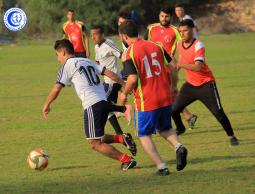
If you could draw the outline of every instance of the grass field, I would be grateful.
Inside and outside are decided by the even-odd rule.
[[[171,175],[167,177],[156,177],[154,173],[156,169],[146,156],[139,144],[137,157],[138,165],[136,169],[125,172],[119,171],[120,164],[90,150],[84,137],[83,126],[83,111],[80,102],[72,88],[65,88],[52,108],[48,121],[44,121],[41,116],[42,105],[51,87],[55,82],[57,70],[59,69],[51,43],[46,42],[34,43],[22,43],[12,46],[0,46],[0,181],[0,194],[11,193],[87,193],[91,194],[98,193],[174,193],[184,194],[189,193],[216,193],[229,194],[237,193],[244,194],[255,193],[255,93],[254,89],[255,79],[255,62],[254,48],[255,37],[255,33],[242,34],[202,36],[201,39],[207,47],[207,60],[217,79],[218,87],[223,105],[240,140],[241,145],[237,147],[229,147],[229,142],[223,130],[212,116],[201,103],[197,102],[188,107],[199,116],[196,129],[187,132],[181,139],[189,150],[189,163],[183,172],[177,172],[175,168],[175,152],[160,137],[154,136],[162,156],[169,165]],[[26,160],[28,154],[33,148],[42,147],[48,150],[50,154],[49,166],[45,171],[39,172],[29,169]],[[121,124],[125,130],[135,134],[134,126],[128,127],[125,121],[121,119]],[[114,133],[108,123],[105,131]],[[125,152],[125,147],[116,146]]]

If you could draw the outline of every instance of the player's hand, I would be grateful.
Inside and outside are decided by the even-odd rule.
[[[42,112],[44,118],[47,119],[48,117],[48,115],[50,111],[50,105],[44,105]]]
[[[89,50],[86,50],[86,54],[87,58],[90,58],[90,54]]]
[[[127,103],[127,95],[126,95],[122,92],[121,94],[120,92],[119,101],[120,105],[123,105]]]

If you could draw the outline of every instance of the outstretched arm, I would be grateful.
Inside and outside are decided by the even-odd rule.
[[[57,83],[56,83],[51,90],[44,104],[42,112],[45,119],[47,119],[48,115],[50,111],[50,106],[53,101],[57,98],[60,92],[63,87],[61,84]]]
[[[120,96],[120,104],[123,105],[127,102],[127,98],[130,93],[132,93],[132,92],[135,88],[137,85],[138,76],[134,74],[132,74],[128,76],[126,84],[123,91]]]
[[[104,73],[103,74],[108,77],[112,80],[118,83],[124,87],[125,86],[125,82],[115,73],[105,68]]]

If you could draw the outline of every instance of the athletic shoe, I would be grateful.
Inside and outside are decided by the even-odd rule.
[[[130,133],[124,133],[122,134],[123,138],[123,142],[124,140],[123,144],[126,146],[133,156],[135,156],[137,152],[136,144],[133,139]]]
[[[188,122],[189,130],[190,130],[194,129],[196,121],[197,121],[197,115],[192,114],[192,117],[186,122]]]
[[[163,169],[161,169],[156,172],[156,175],[159,176],[166,176],[170,174],[169,169],[167,168]]]
[[[177,171],[180,171],[184,169],[187,163],[187,159],[188,151],[184,146],[180,146],[176,151],[176,157],[177,165],[176,167]]]
[[[127,121],[128,121],[128,125],[130,125],[132,118],[132,106],[130,105],[125,105],[126,107],[126,112],[125,110],[124,115]]]
[[[130,161],[130,162],[123,163],[121,164],[121,168],[124,172],[125,171],[127,170],[135,167],[137,163],[136,162],[134,158],[133,157]]]
[[[231,146],[235,146],[239,145],[239,141],[234,135],[230,140],[230,144]]]
[[[185,133],[186,129],[181,130],[177,129],[176,130],[177,137],[178,136],[182,134]]]

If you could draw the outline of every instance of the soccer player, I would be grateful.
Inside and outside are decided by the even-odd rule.
[[[170,24],[172,11],[169,7],[162,7],[159,14],[159,22],[161,23],[152,24],[148,26],[148,30],[145,36],[145,39],[161,44],[163,48],[167,51],[168,55],[174,57],[176,49],[176,45],[177,43],[181,38],[179,33],[176,27],[175,27]],[[190,129],[193,129],[196,121],[197,120],[197,116],[189,112],[187,108],[185,108],[182,113],[187,121]],[[178,92],[178,90],[177,89],[174,96],[176,96]]]
[[[177,4],[175,7],[175,13],[180,22],[183,20],[188,19],[192,20],[193,22],[195,27],[193,29],[193,33],[196,39],[197,37],[198,39],[198,28],[195,21],[193,20],[191,16],[186,14],[185,12],[185,8],[184,5],[181,4]]]
[[[215,79],[212,72],[209,68],[206,62],[205,57],[205,48],[202,42],[195,38],[194,39],[193,32],[194,24],[192,20],[184,20],[180,22],[179,29],[182,39],[182,40],[178,42],[177,47],[179,55],[178,67],[184,69],[186,74],[186,81],[183,85],[175,102],[174,101],[172,117],[177,125],[177,131],[179,135],[185,132],[185,127],[182,122],[180,115],[180,113],[183,109],[185,107],[197,100],[201,101],[210,111],[216,118],[220,123],[229,137],[231,145],[238,145],[239,143],[238,139],[235,136],[231,124],[222,107],[218,91],[216,85]]]
[[[129,46],[127,50],[123,54],[123,62],[125,74],[128,76],[126,84],[120,98],[123,105],[127,100],[127,96],[134,91],[136,114],[136,126],[138,130],[138,136],[143,148],[150,158],[156,165],[158,170],[156,174],[160,176],[165,176],[169,174],[169,171],[166,164],[162,160],[152,139],[152,134],[155,134],[157,130],[162,137],[169,143],[175,147],[177,162],[177,170],[179,171],[185,168],[187,161],[187,150],[180,142],[176,134],[171,125],[171,106],[172,102],[170,85],[169,80],[169,76],[164,66],[170,64],[171,58],[164,49],[155,43],[143,40],[138,38],[138,30],[136,24],[130,20],[120,24],[119,31],[122,42]]]
[[[122,51],[117,48],[112,40],[108,39],[105,39],[104,34],[104,30],[102,26],[98,25],[91,27],[91,35],[92,39],[95,44],[95,61],[106,68],[107,69],[119,75],[120,75],[118,68],[118,58],[121,58],[122,54]],[[118,96],[118,92],[121,90],[122,86],[106,76],[104,76],[104,83],[103,83],[107,98],[108,101],[113,103],[116,104],[117,102]],[[132,154],[136,156],[136,145],[132,138],[131,134],[127,133],[123,133],[123,132],[118,122],[116,115],[113,113],[109,113],[109,115],[108,119],[117,134],[122,134],[124,138],[124,139],[128,138],[130,143],[131,142],[133,143],[128,147]],[[126,105],[127,109],[125,113],[127,119],[129,124],[130,124],[131,118],[131,114],[132,106],[130,105]]]
[[[74,14],[74,10],[71,10],[71,9],[67,11],[67,17],[68,21],[63,24],[64,39],[65,38],[66,38],[70,40],[74,47],[75,55],[75,56],[79,57],[90,58],[89,43],[87,32],[84,23],[75,19]]]
[[[119,78],[116,74],[108,70],[104,67],[98,65],[88,59],[75,57],[73,46],[69,40],[64,39],[56,41],[55,46],[54,46],[58,60],[62,66],[59,72],[56,84],[53,87],[43,107],[43,115],[46,119],[50,111],[50,107],[53,102],[58,96],[64,86],[69,85],[73,85],[79,98],[81,99],[84,110],[84,122],[85,132],[88,142],[92,146],[90,147],[104,155],[116,160],[119,160],[122,164],[121,166],[122,170],[127,170],[136,166],[136,161],[131,157],[119,151],[109,144],[112,143],[120,143],[125,145],[122,135],[107,135],[104,133],[104,129],[109,112],[116,111],[125,111],[125,106],[116,106],[106,101],[106,97],[104,89],[99,79],[99,75],[105,75],[123,85],[124,81]]]
[[[127,20],[130,20],[131,18],[130,14],[127,12],[126,12],[122,11],[124,12],[120,12],[118,16],[118,26],[119,26],[124,22]],[[124,51],[128,48],[127,47],[129,46],[122,43],[123,52]]]

